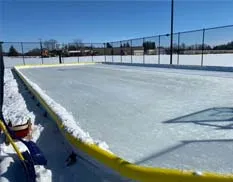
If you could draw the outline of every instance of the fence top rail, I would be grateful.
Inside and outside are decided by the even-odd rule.
[[[226,28],[231,28],[232,27],[233,29],[233,25],[226,25],[224,26],[220,26],[216,27],[206,28],[205,30],[217,29]]]
[[[163,34],[151,36],[142,37],[129,39],[121,40],[117,41],[105,42],[107,43],[114,44],[112,43],[125,42],[129,42],[139,40],[148,39],[153,38],[157,38],[163,36],[170,36],[170,35],[168,32],[167,34]],[[179,33],[178,31],[177,33],[173,33],[173,35],[175,35]]]
[[[157,36],[149,36],[143,38],[145,39],[158,38],[159,38],[159,35],[155,35]]]
[[[208,28],[204,28],[200,29],[190,30],[186,31],[178,32],[173,33],[173,35],[185,33],[190,33],[194,32],[203,31],[203,29],[208,30],[216,29],[227,28],[232,27],[233,29],[233,25],[226,25],[224,26],[220,26]],[[114,43],[124,41],[131,41],[135,40],[144,39],[162,36],[170,36],[170,33],[166,33],[168,34],[163,34],[151,36],[136,38],[129,39],[125,40],[116,41],[108,42],[110,43]]]
[[[102,45],[106,44],[104,43],[91,43],[94,45],[98,45],[96,44]]]
[[[203,29],[208,30],[219,29],[224,28],[228,28],[232,27],[233,29],[233,25],[228,25],[224,26],[220,26],[216,27],[206,28],[199,29],[187,31],[177,32],[181,34],[184,33],[189,33],[194,32],[203,31]]]
[[[6,44],[22,44],[20,43],[27,44],[39,44],[44,42],[8,42],[4,41],[1,43]]]
[[[87,45],[87,44],[91,45],[92,44],[92,45],[99,44],[99,45],[101,44],[106,45],[107,43],[112,44],[124,42],[129,42],[138,40],[142,39],[141,40],[147,39],[160,37],[165,36],[170,36],[170,33],[166,33],[168,34],[163,34],[151,36],[135,38],[122,40],[114,41],[110,41],[102,43],[82,43],[82,44]],[[173,33],[173,35],[189,33],[202,31],[205,30],[211,30],[215,29],[228,28],[232,27],[233,29],[233,25],[227,25],[223,26],[220,26],[208,28],[204,28],[200,29],[185,31],[177,32]],[[13,44],[21,44],[19,43],[28,44],[38,44],[43,43],[46,41],[30,42],[24,42],[20,41],[22,42],[0,41],[0,43]],[[69,44],[76,44],[74,43],[66,43]]]

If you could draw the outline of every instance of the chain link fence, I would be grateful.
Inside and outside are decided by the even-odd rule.
[[[2,43],[2,54],[3,54],[6,67],[11,67],[15,65],[38,64],[56,64],[60,63],[59,59],[59,55],[62,55],[61,63],[88,62],[101,62],[124,63],[158,64],[170,64],[170,55],[172,51],[173,60],[172,64],[179,65],[220,66],[233,66],[233,25],[225,26],[212,28],[181,32],[173,34],[173,51],[170,50],[170,41],[171,35],[169,34],[133,39],[112,42],[100,43],[87,43],[77,42],[65,44],[59,44],[55,41],[49,42],[50,41],[40,42],[6,42]]]

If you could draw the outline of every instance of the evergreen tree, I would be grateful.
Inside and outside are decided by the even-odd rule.
[[[109,43],[107,43],[106,46],[106,48],[112,48],[111,44]]]
[[[72,51],[77,49],[75,45],[68,45],[68,50]]]
[[[144,50],[155,49],[156,48],[155,44],[156,43],[151,41],[147,41],[143,43]]]
[[[233,48],[233,41],[229,42],[226,44],[225,44],[218,45],[212,48],[215,50],[232,50]]]
[[[9,51],[8,56],[19,56],[19,54],[16,49],[12,46],[9,48]]]

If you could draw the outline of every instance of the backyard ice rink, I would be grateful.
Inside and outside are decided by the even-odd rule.
[[[211,171],[225,173],[232,173],[233,133],[233,102],[232,98],[233,88],[233,73],[204,71],[184,70],[157,68],[150,68],[95,64],[97,65],[65,67],[41,68],[21,69],[20,71],[28,78],[35,83],[49,96],[56,102],[62,105],[69,112],[73,115],[78,125],[94,139],[106,142],[112,152],[121,157],[129,161],[140,165],[171,168],[186,169],[201,171]]]

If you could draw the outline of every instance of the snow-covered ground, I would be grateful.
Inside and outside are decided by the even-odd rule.
[[[4,97],[3,114],[7,122],[8,120],[12,121],[13,125],[23,124],[30,118],[33,124],[33,136],[32,140],[36,142],[44,128],[41,124],[35,124],[35,117],[34,113],[27,109],[27,106],[23,98],[19,93],[17,82],[14,79],[10,69],[5,69],[4,86]],[[24,180],[23,175],[23,170],[21,165],[17,158],[17,156],[14,150],[11,145],[6,146],[3,139],[5,137],[1,133],[1,137],[0,152],[1,150],[0,159],[1,159],[0,166],[0,172],[1,174],[0,181],[17,181],[20,177],[20,179]],[[52,176],[50,170],[46,169],[42,166],[36,166],[36,172],[38,176],[36,181],[51,181]],[[25,151],[26,147],[20,142],[17,142],[17,146],[19,147],[21,151]]]
[[[119,181],[123,180],[118,176],[114,174],[114,175],[104,168],[101,168],[100,165],[94,162],[86,156],[85,160],[78,156],[76,164],[66,168],[65,161],[72,151],[72,147],[67,142],[61,134],[56,125],[55,122],[50,119],[43,116],[44,112],[42,108],[36,106],[37,102],[33,100],[31,95],[18,78],[13,75],[11,69],[6,69],[5,72],[4,99],[3,113],[6,120],[11,120],[13,124],[20,124],[25,122],[30,117],[33,124],[33,139],[44,153],[48,161],[48,165],[44,167],[42,166],[36,166],[37,180],[39,182],[47,182],[52,181],[56,182],[75,181],[88,182],[98,181],[96,182]],[[10,145],[6,146],[3,140],[4,136],[1,133],[0,148],[0,182],[9,182],[24,181],[24,175],[22,167],[13,149]],[[16,142],[17,145],[22,151],[26,149],[22,143]]]
[[[90,57],[92,56],[80,57],[66,57],[62,58],[62,62],[66,63],[83,62],[104,62],[105,60],[108,62],[116,62],[131,63],[131,56],[129,55],[125,55],[127,56],[119,56],[96,56]],[[23,63],[23,58],[16,58],[4,57],[4,60],[6,67],[11,67],[15,65],[21,65],[25,63],[26,64],[42,64],[42,60],[44,64],[57,64],[59,63],[59,59],[58,57],[46,58],[25,58]],[[203,65],[206,66],[233,66],[233,54],[205,54],[203,57]],[[173,55],[173,64],[188,65],[201,65],[201,55],[179,55],[179,59],[177,55]],[[157,55],[145,55],[144,59],[144,63],[149,64],[169,64],[170,62],[170,56],[168,55],[160,55],[160,59]],[[143,56],[134,56],[133,54],[132,59],[132,63],[143,63]]]
[[[65,107],[68,112],[72,113],[76,122],[84,131],[88,132],[92,138],[106,142],[112,152],[125,159],[141,165],[195,170],[200,171],[212,171],[224,173],[232,173],[232,166],[233,160],[231,156],[233,151],[233,135],[232,131],[233,105],[232,97],[233,89],[233,73],[211,72],[188,70],[179,70],[155,68],[148,68],[124,66],[100,65],[82,66],[58,68],[28,69],[21,69],[22,73],[33,82],[37,84],[43,91],[55,101]]]

